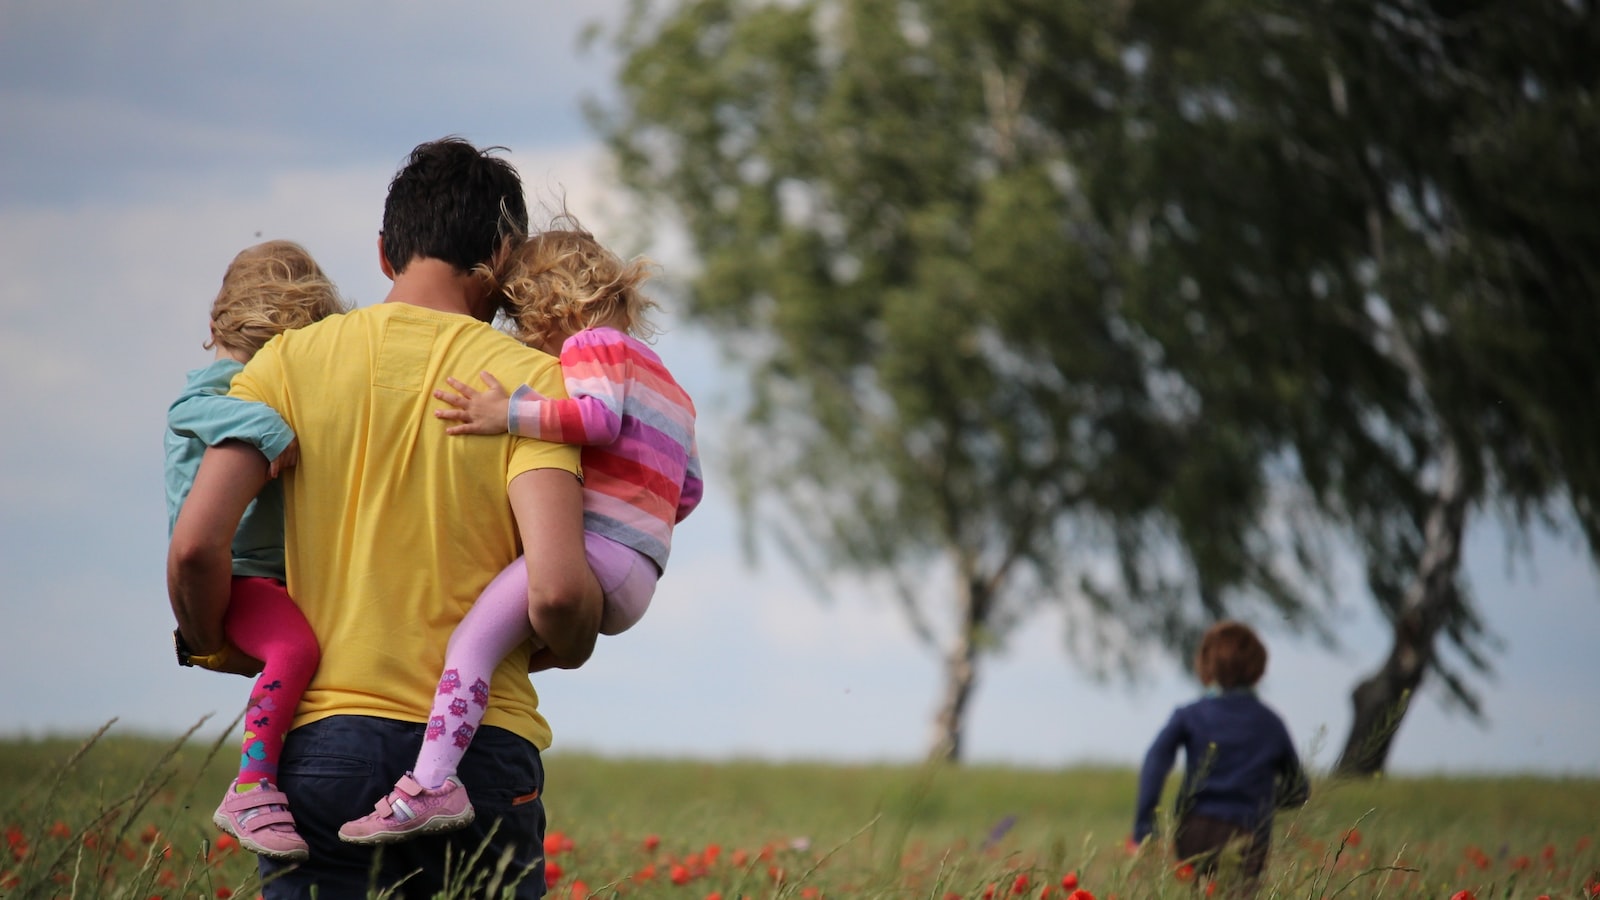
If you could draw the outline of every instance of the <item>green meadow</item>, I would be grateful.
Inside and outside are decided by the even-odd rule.
[[[1187,898],[1208,895],[1211,885],[1182,870],[1159,839],[1136,852],[1126,845],[1137,773],[1119,768],[1020,769],[990,766],[855,765],[614,759],[558,752],[546,756],[552,897],[770,898],[879,897],[932,898]],[[1600,895],[1600,779],[1540,777],[1395,777],[1354,783],[1317,779],[1307,808],[1279,816],[1263,897],[1378,897],[1575,898]],[[115,728],[92,738],[0,741],[0,825],[8,845],[0,869],[0,896],[24,898],[254,898],[259,892],[252,859],[211,826],[210,813],[233,772],[234,735],[209,722],[181,740],[121,735]],[[454,896],[479,896],[483,891],[464,884]]]

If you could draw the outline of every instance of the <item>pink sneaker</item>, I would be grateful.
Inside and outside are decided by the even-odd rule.
[[[245,792],[239,792],[237,778],[229,787],[224,799],[213,815],[213,821],[220,829],[236,838],[242,847],[261,856],[284,861],[303,861],[309,857],[308,846],[297,831],[284,794],[265,781]]]
[[[374,812],[362,818],[345,823],[339,830],[340,840],[356,844],[379,844],[403,841],[414,835],[449,831],[466,826],[474,820],[475,813],[462,783],[455,776],[451,776],[437,789],[426,789],[408,773],[398,781],[394,790],[376,803]]]

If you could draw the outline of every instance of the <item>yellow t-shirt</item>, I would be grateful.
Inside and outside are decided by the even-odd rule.
[[[431,413],[444,405],[430,395],[449,375],[479,386],[478,372],[487,370],[508,387],[526,383],[544,395],[566,396],[557,358],[526,347],[476,319],[398,303],[386,303],[331,318],[272,339],[232,381],[231,396],[268,403],[289,423],[300,441],[300,463],[285,475],[287,587],[318,637],[323,658],[293,720],[296,727],[339,713],[424,722],[430,709],[449,636],[489,580],[519,555],[519,536],[505,490],[511,479],[528,470],[551,467],[579,473],[578,448],[513,436],[445,435],[446,424]],[[484,724],[506,728],[545,749],[551,737],[526,671],[530,647],[525,643],[498,664]]]

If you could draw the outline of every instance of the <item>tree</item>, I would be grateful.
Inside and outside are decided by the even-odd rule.
[[[1600,87],[1600,21],[1592,3],[1539,2],[1508,9],[1489,3],[1371,3],[1360,27],[1345,31],[1345,48],[1360,47],[1361,75],[1371,73],[1373,60],[1413,76],[1413,116],[1426,103],[1432,128],[1420,135],[1413,122],[1373,136],[1393,156],[1412,148],[1409,183],[1425,189],[1407,194],[1372,190],[1373,222],[1397,222],[1412,229],[1430,253],[1435,278],[1406,286],[1427,298],[1413,309],[1410,332],[1389,342],[1436,420],[1423,536],[1409,583],[1383,598],[1395,630],[1390,656],[1351,694],[1356,718],[1336,768],[1352,775],[1382,770],[1408,697],[1428,669],[1440,672],[1451,695],[1478,713],[1472,690],[1436,660],[1435,637],[1443,633],[1459,647],[1480,625],[1458,576],[1461,536],[1470,507],[1498,505],[1515,533],[1567,506],[1588,540],[1591,555],[1600,555],[1595,503],[1596,467],[1588,448],[1596,435],[1582,411],[1600,385],[1600,371],[1590,351],[1600,329],[1591,299],[1600,283],[1588,248],[1600,234],[1585,213],[1600,194],[1580,148],[1600,130],[1595,91]],[[1393,109],[1392,98],[1367,84],[1365,103]],[[1388,272],[1379,234],[1373,235],[1379,272]],[[1467,659],[1481,669],[1485,661],[1469,652]],[[1416,153],[1420,138],[1433,153]]]
[[[1426,529],[1436,450],[1443,432],[1409,337],[1436,297],[1412,290],[1439,268],[1419,228],[1407,228],[1387,199],[1429,191],[1428,166],[1438,159],[1426,130],[1438,114],[1394,68],[1362,69],[1358,87],[1394,96],[1393,104],[1367,108],[1342,78],[1339,37],[1367,24],[1353,4],[1300,5],[1254,2],[1198,4],[1137,14],[1126,30],[1126,43],[1140,65],[1122,106],[1131,126],[1118,155],[1145,163],[1129,167],[1104,204],[1135,253],[1128,280],[1139,301],[1139,321],[1168,352],[1165,365],[1212,410],[1267,433],[1266,441],[1283,448],[1283,476],[1304,485],[1328,519],[1343,525],[1366,560],[1373,599],[1396,620],[1419,619],[1404,659],[1411,688],[1429,666],[1443,670],[1432,641],[1447,617],[1464,626],[1451,632],[1475,662],[1477,631],[1456,576],[1465,495],[1460,466],[1452,466],[1449,501]],[[1354,731],[1371,736],[1383,715],[1399,721],[1392,699],[1368,694]],[[1429,591],[1407,595],[1407,579],[1427,556]],[[1424,137],[1413,152],[1394,152],[1409,128]],[[1390,112],[1405,116],[1405,128],[1390,128]],[[1195,34],[1206,35],[1206,53],[1195,53]]]
[[[1317,626],[1320,524],[1338,528],[1362,555],[1373,600],[1395,629],[1390,659],[1352,694],[1356,715],[1340,769],[1381,769],[1410,695],[1431,674],[1466,710],[1477,711],[1469,672],[1487,668],[1492,649],[1460,567],[1461,540],[1471,516],[1499,513],[1517,534],[1569,507],[1596,549],[1600,474],[1585,405],[1600,386],[1595,359],[1595,188],[1582,156],[1596,135],[1597,25],[1592,3],[1547,0],[1519,6],[1442,0],[1208,0],[1182,3],[1094,4],[928,0],[762,4],[699,0],[655,20],[641,12],[624,31],[623,108],[600,122],[630,188],[680,217],[704,263],[687,298],[690,314],[720,331],[756,375],[740,479],[752,508],[772,497],[790,514],[792,544],[821,571],[894,572],[917,633],[948,642],[938,745],[953,756],[978,660],[1043,601],[1060,601],[1081,636],[1114,633],[1122,650],[1154,644],[1182,653],[1208,621],[1265,607],[1301,625]],[[924,572],[941,559],[954,586],[941,636]]]
[[[1570,201],[1595,192],[1570,139],[1594,128],[1595,20],[1591,5],[1543,3],[1511,10],[1487,3],[1361,2],[1297,4],[1259,3],[1144,7],[1124,34],[1141,71],[1123,103],[1135,125],[1123,157],[1151,161],[1130,169],[1109,209],[1161,211],[1124,227],[1143,247],[1135,276],[1147,313],[1140,321],[1169,349],[1193,345],[1201,352],[1170,357],[1175,373],[1212,407],[1236,410],[1293,449],[1294,471],[1366,558],[1371,594],[1393,625],[1394,645],[1382,667],[1353,691],[1355,718],[1338,768],[1349,773],[1382,769],[1410,695],[1431,672],[1468,711],[1478,712],[1475,691],[1438,645],[1445,638],[1473,670],[1487,667],[1486,636],[1459,567],[1468,512],[1498,506],[1516,533],[1549,515],[1564,493],[1594,547],[1593,464],[1575,449],[1591,440],[1578,400],[1600,385],[1587,350],[1597,335],[1590,305],[1575,302],[1594,288],[1580,239],[1593,235]],[[1206,354],[1246,351],[1247,373],[1233,379]],[[1547,161],[1511,171],[1532,152]],[[1195,34],[1205,34],[1206,53],[1195,54]]]
[[[945,682],[930,753],[959,759],[963,721],[981,659],[1045,601],[1066,609],[1078,655],[1101,669],[1132,664],[1136,650],[1152,645],[1185,653],[1210,620],[1259,605],[1293,625],[1315,621],[1300,585],[1317,572],[1313,537],[1282,502],[1269,477],[1272,434],[1200,407],[1186,384],[1162,378],[1161,349],[1130,318],[1123,284],[1129,259],[1096,204],[1097,185],[1126,161],[1100,155],[1124,123],[1116,104],[1129,72],[1113,33],[1121,13],[1107,5],[873,1],[766,4],[693,0],[655,19],[641,9],[620,34],[622,107],[597,117],[627,186],[681,220],[702,263],[685,300],[688,314],[718,331],[753,374],[747,444],[737,449],[739,483],[752,518],[771,500],[785,513],[775,528],[814,570],[890,574],[915,633],[942,648]]]

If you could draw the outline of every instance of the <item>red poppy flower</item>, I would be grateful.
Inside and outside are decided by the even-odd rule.
[[[1018,874],[1014,880],[1011,889],[1011,894],[1020,895],[1026,892],[1029,885],[1029,877],[1025,874]]]
[[[1194,866],[1187,863],[1183,863],[1178,866],[1175,871],[1176,879],[1182,882],[1188,882],[1193,880],[1195,873]]]
[[[1486,853],[1475,845],[1469,845],[1465,851],[1465,855],[1475,866],[1481,870],[1485,870],[1489,868],[1491,864],[1491,860]]]
[[[1060,883],[1063,890],[1072,891],[1078,887],[1079,881],[1077,874],[1074,870],[1065,874],[1062,878]]]
[[[563,868],[559,863],[553,860],[547,859],[545,865],[545,878],[548,885],[553,885],[563,876]]]
[[[1087,890],[1079,888],[1073,891],[1067,898],[1067,900],[1095,900],[1094,895]]]
[[[653,833],[646,836],[643,841],[643,846],[646,851],[655,851],[660,845],[660,837]]]
[[[1475,894],[1468,890],[1461,890],[1452,895],[1450,900],[1476,900]]]
[[[681,864],[674,864],[670,870],[670,879],[674,885],[682,885],[687,883],[690,879],[690,874],[688,868]]]

